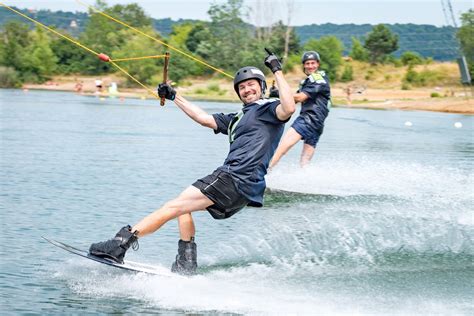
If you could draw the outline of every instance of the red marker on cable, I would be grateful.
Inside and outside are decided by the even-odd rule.
[[[98,55],[99,59],[101,59],[103,61],[108,62],[110,61],[110,57],[108,55],[101,53],[99,54]]]

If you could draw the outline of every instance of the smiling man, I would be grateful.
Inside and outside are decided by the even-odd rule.
[[[136,243],[138,238],[153,233],[171,219],[178,218],[180,237],[176,259],[172,266],[172,271],[183,274],[194,274],[197,267],[197,248],[194,240],[195,228],[191,213],[195,211],[206,210],[216,219],[227,219],[248,205],[258,207],[263,206],[263,195],[266,187],[264,177],[272,157],[283,133],[284,125],[295,111],[295,104],[293,96],[281,70],[281,63],[275,55],[269,54],[263,63],[273,71],[280,93],[280,99],[264,99],[266,84],[264,73],[256,67],[244,67],[237,71],[234,80],[234,89],[243,103],[242,110],[237,113],[226,114],[218,113],[210,115],[197,106],[188,101],[178,93],[168,84],[159,84],[158,95],[174,101],[177,106],[194,121],[219,133],[228,135],[230,146],[229,153],[222,166],[218,167],[213,173],[198,180],[186,189],[176,198],[166,203],[159,209],[144,218],[133,227],[125,226],[116,234],[115,238],[102,242],[92,244],[89,250],[91,254],[112,259],[122,263],[127,250]]]
[[[308,164],[314,155],[315,149],[324,128],[324,122],[329,113],[331,101],[331,97],[329,81],[324,71],[319,71],[320,61],[320,57],[318,53],[314,51],[308,51],[303,54],[302,58],[303,70],[307,77],[301,81],[299,90],[294,96],[295,102],[301,102],[301,109],[300,114],[295,120],[284,136],[271,161],[270,168],[276,165],[279,161],[298,141],[303,140],[304,142],[300,160],[300,164],[302,167]]]

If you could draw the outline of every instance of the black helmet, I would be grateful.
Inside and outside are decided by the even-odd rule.
[[[315,51],[308,51],[304,53],[302,57],[302,64],[303,64],[308,60],[314,60],[320,62],[320,58],[319,54]]]
[[[247,66],[240,69],[236,72],[234,79],[234,89],[239,97],[240,97],[238,88],[238,84],[244,81],[251,79],[255,79],[259,81],[262,91],[262,97],[264,96],[266,88],[266,81],[265,77],[263,73],[260,69],[251,66]]]

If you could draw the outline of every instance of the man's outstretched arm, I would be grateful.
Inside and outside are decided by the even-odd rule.
[[[208,127],[215,130],[217,129],[217,124],[213,116],[209,114],[203,110],[199,107],[193,104],[187,100],[179,94],[168,84],[160,84],[158,88],[158,93],[160,97],[164,97],[169,100],[173,100],[178,107],[188,116],[196,122],[203,126]]]
[[[209,114],[203,110],[199,107],[193,104],[180,95],[178,93],[174,101],[176,105],[192,119],[196,122],[203,126],[208,127],[215,130],[217,129],[217,124],[213,116]]]

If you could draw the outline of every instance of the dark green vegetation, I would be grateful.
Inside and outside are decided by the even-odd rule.
[[[385,25],[391,32],[398,35],[398,44],[399,48],[394,52],[394,56],[399,57],[404,51],[412,51],[416,52],[425,58],[430,57],[436,60],[444,61],[453,60],[458,57],[458,53],[459,45],[456,39],[456,29],[450,26],[438,27],[431,25],[399,24]],[[373,30],[373,25],[367,24],[360,25],[350,24],[339,25],[327,23],[319,25],[314,24],[304,26],[296,27],[296,32],[303,43],[310,38],[318,38],[322,36],[332,35],[340,39],[346,48],[345,53],[349,52],[350,48],[353,44],[353,37],[363,43],[369,32]]]
[[[290,28],[288,46],[289,53],[285,63],[286,71],[300,63],[301,52],[305,50],[318,50],[322,58],[322,69],[327,71],[331,80],[352,81],[352,69],[349,64],[342,67],[344,54],[349,54],[353,59],[373,63],[393,63],[397,65],[415,65],[429,62],[433,59],[450,60],[457,58],[456,29],[447,27],[440,28],[426,25],[341,25],[326,24]],[[270,28],[257,28],[243,21],[245,8],[242,0],[229,0],[223,4],[212,4],[208,11],[210,22],[187,20],[172,21],[171,19],[155,20],[146,15],[142,8],[136,4],[107,6],[103,1],[96,2],[99,9],[184,52],[200,59],[231,74],[242,65],[260,65],[265,55],[263,47],[268,47],[283,57],[285,49],[285,35],[289,28],[280,21]],[[77,74],[98,75],[115,71],[110,65],[99,60],[96,56],[66,40],[58,37],[4,8],[0,8],[1,37],[0,42],[0,86],[18,86],[25,82],[42,82],[56,74]],[[162,54],[167,48],[96,13],[80,13],[19,10],[46,25],[51,26],[97,52],[103,52],[115,59]],[[160,81],[163,59],[148,59],[140,61],[124,62],[120,64],[139,80],[146,84],[155,84]],[[173,79],[177,81],[189,76],[210,75],[215,71],[173,51],[170,65],[173,70]],[[469,61],[472,63],[472,26],[472,10],[463,15],[463,26],[457,34]]]
[[[469,11],[461,15],[461,19],[462,25],[457,33],[457,37],[461,43],[461,47],[462,51],[466,58],[469,66],[469,70],[471,75],[471,80],[473,79],[474,71],[474,9],[470,9]]]

